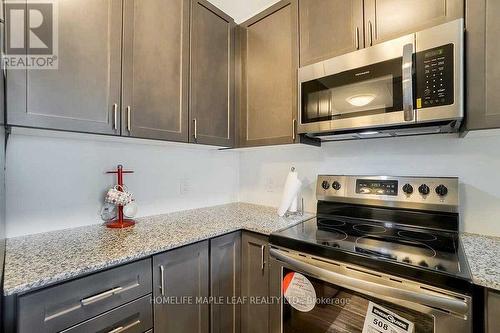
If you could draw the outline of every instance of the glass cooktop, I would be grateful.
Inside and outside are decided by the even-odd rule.
[[[350,253],[379,260],[388,261],[418,269],[427,270],[454,275],[461,275],[462,267],[459,258],[459,248],[458,233],[417,228],[402,225],[341,217],[318,218],[318,217],[272,235],[271,242],[277,245],[287,245],[286,239],[292,240],[321,248],[321,254],[331,254],[327,256],[335,260],[337,251]]]

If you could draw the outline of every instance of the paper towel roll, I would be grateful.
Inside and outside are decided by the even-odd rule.
[[[281,203],[278,209],[278,215],[282,217],[292,205],[293,202],[297,200],[297,196],[302,186],[302,182],[298,178],[297,174],[293,168],[288,175],[286,180]],[[295,202],[295,210],[297,210],[296,204]]]

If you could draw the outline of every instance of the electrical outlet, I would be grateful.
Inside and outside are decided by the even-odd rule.
[[[191,180],[188,178],[182,178],[181,180],[180,178],[179,193],[182,196],[184,196],[190,193],[192,189]]]

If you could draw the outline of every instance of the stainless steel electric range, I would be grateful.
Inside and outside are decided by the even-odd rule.
[[[472,287],[470,273],[459,238],[459,187],[457,178],[388,177],[384,176],[319,176],[317,184],[317,218],[302,223],[271,235],[270,265],[271,273],[271,288],[273,296],[282,296],[281,301],[272,306],[273,332],[366,332],[370,319],[383,326],[373,332],[441,332],[472,333]],[[300,276],[302,284],[307,284],[318,301],[311,308],[296,306],[285,296],[293,275]],[[399,318],[401,326],[384,326],[388,319],[381,319],[369,311],[388,314],[390,319]]]

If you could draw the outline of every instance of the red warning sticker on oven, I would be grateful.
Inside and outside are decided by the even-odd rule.
[[[294,308],[299,311],[303,312],[307,312],[311,311],[314,307],[316,303],[316,293],[314,287],[310,281],[303,275],[299,273],[294,272],[290,272],[284,277],[283,282],[283,294],[288,303]]]

